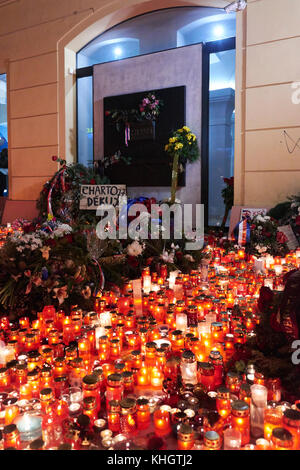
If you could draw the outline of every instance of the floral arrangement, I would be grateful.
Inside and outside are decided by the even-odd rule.
[[[291,344],[294,340],[299,339],[299,329],[298,325],[300,312],[299,292],[300,286],[300,270],[295,270],[286,274],[283,280],[285,287],[284,292],[273,291],[267,287],[260,288],[260,296],[258,300],[257,313],[260,317],[260,321],[256,328],[256,336],[249,340],[247,345],[250,352],[249,362],[255,365],[256,369],[263,373],[267,377],[280,377],[285,393],[284,399],[288,401],[294,401],[300,398],[300,381],[299,366],[292,363],[291,356],[293,352]]]
[[[225,212],[223,220],[221,226],[224,227],[226,223],[228,216],[229,212],[233,206],[234,202],[234,177],[229,177],[231,178],[223,178],[224,184],[225,182],[225,186],[222,190],[222,194],[221,192],[224,202],[225,208]]]
[[[53,216],[64,222],[72,225],[87,226],[96,223],[96,216],[94,212],[81,210],[79,209],[80,201],[80,184],[106,184],[110,182],[105,176],[101,175],[98,166],[86,167],[79,163],[67,165],[66,161],[54,155],[52,159],[58,162],[60,166],[59,170],[55,173],[51,180],[47,181],[40,194],[37,204],[41,219],[44,220]]]
[[[284,256],[289,252],[287,245],[286,246],[287,238],[283,233],[278,231],[278,224],[276,220],[267,215],[264,216],[259,214],[249,221],[250,227],[250,242],[246,248],[247,252],[258,257],[268,254],[275,256]]]
[[[105,157],[103,161],[103,165],[105,169],[110,167],[119,163],[123,163],[127,165],[129,165],[132,163],[132,159],[133,158],[122,155],[121,151],[119,150],[113,155],[109,157]],[[101,160],[100,163],[101,165]]]
[[[192,163],[198,160],[200,156],[199,151],[197,139],[195,134],[191,131],[189,127],[183,125],[183,127],[175,131],[169,139],[168,143],[165,147],[165,151],[173,157],[175,154],[179,154],[179,159],[181,164],[188,163],[186,162]]]
[[[163,101],[156,96],[154,92],[150,92],[144,97],[139,105],[138,104],[138,109],[134,108],[130,109],[123,109],[105,110],[105,117],[110,119],[115,122],[116,128],[119,133],[122,129],[122,126],[127,125],[131,122],[141,121],[145,119],[155,121],[158,117],[161,111],[163,105]]]
[[[290,197],[287,201],[279,204],[269,211],[269,215],[276,219],[278,222],[279,226],[282,226],[290,224],[298,241],[300,246],[300,193],[299,195]]]
[[[144,240],[125,240],[121,242],[123,249],[127,256],[125,264],[128,268],[124,268],[129,279],[134,279],[140,276],[145,267],[149,267],[156,272],[161,264],[166,264],[169,272],[176,270],[186,273],[198,268],[204,255],[203,250],[186,250],[185,245],[187,240],[184,233],[182,239],[175,239],[171,236],[169,241],[163,238],[164,227],[162,226],[161,213],[158,209],[155,221],[152,218],[152,228],[155,228],[154,232],[148,233],[148,238]],[[147,210],[143,215],[150,221],[151,215],[153,216],[152,206],[157,203],[156,198],[139,198],[138,200],[129,201],[128,206],[128,210],[132,202],[138,202],[144,205]],[[128,222],[131,222],[132,218],[128,216]],[[150,231],[150,223],[148,226]]]
[[[100,273],[99,268],[92,259],[87,248],[87,239],[82,233],[73,229],[70,225],[60,222],[53,218],[49,223],[24,225],[24,231],[17,231],[8,236],[7,240],[1,251],[0,268],[0,303],[5,310],[17,313],[28,314],[40,311],[44,305],[52,304],[67,310],[73,305],[78,305],[82,308],[93,308],[92,295],[98,290]]]
[[[175,201],[177,187],[178,177],[178,173],[183,171],[184,166],[187,162],[192,163],[198,160],[200,156],[198,144],[197,139],[195,134],[191,132],[190,128],[184,125],[183,127],[175,131],[169,139],[168,143],[165,147],[165,151],[172,157],[173,161],[172,179],[171,196],[171,203],[173,204]]]
[[[141,117],[152,121],[156,120],[160,113],[160,110],[163,105],[163,101],[157,98],[153,92],[150,93],[149,92],[145,98],[144,98],[139,106],[140,114],[141,112]]]

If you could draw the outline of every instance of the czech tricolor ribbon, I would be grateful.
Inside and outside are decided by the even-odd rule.
[[[248,221],[245,217],[238,225],[238,245],[243,246],[250,242],[250,226]]]

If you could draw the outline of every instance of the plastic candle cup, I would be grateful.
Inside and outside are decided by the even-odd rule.
[[[255,384],[251,386],[251,402],[250,406],[251,424],[251,431],[252,435],[256,438],[263,437],[264,433],[264,411],[267,405],[267,400],[268,392],[267,388],[262,385]]]
[[[38,438],[42,436],[42,417],[36,414],[26,413],[21,415],[14,421],[20,434],[20,439],[25,442],[29,442]]]
[[[242,438],[241,433],[237,429],[229,428],[224,431],[224,450],[239,450],[241,446],[241,442]]]
[[[186,332],[187,328],[188,320],[187,315],[183,313],[178,313],[176,316],[176,329],[181,331]]]

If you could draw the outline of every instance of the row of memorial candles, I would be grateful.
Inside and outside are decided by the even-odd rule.
[[[158,273],[152,273],[146,268],[141,281],[128,283],[120,297],[113,292],[105,292],[96,299],[95,312],[83,312],[75,307],[69,316],[49,305],[32,321],[25,317],[20,318],[17,325],[11,325],[6,317],[1,319],[0,356],[0,383],[1,399],[0,424],[10,427],[22,410],[20,402],[34,399],[41,404],[41,413],[50,419],[42,423],[52,447],[51,426],[67,416],[76,419],[80,413],[88,416],[92,424],[98,421],[99,413],[104,411],[110,431],[130,435],[134,430],[149,426],[151,416],[147,400],[141,399],[134,402],[127,396],[141,389],[166,390],[164,381],[168,380],[175,384],[179,373],[184,387],[201,385],[208,393],[216,393],[216,408],[223,421],[222,430],[206,430],[203,448],[218,449],[221,445],[238,448],[249,445],[250,437],[267,440],[259,443],[260,447],[285,446],[280,440],[281,432],[290,446],[299,449],[298,427],[298,409],[282,411],[280,389],[277,380],[268,381],[252,370],[243,377],[226,370],[226,365],[232,356],[238,343],[244,343],[247,337],[252,335],[259,318],[256,313],[255,304],[259,289],[268,280],[272,280],[273,288],[282,289],[281,280],[275,268],[280,265],[283,273],[297,265],[299,256],[294,253],[269,265],[265,274],[251,269],[255,261],[245,262],[243,250],[224,256],[219,249],[214,254],[214,263],[190,274],[170,273],[168,280],[165,267]],[[179,449],[199,448],[192,418],[181,420],[171,410],[158,408],[152,416],[156,432],[166,436],[173,428],[175,418],[184,424],[176,434]],[[71,387],[83,390],[78,401],[65,400]],[[237,437],[235,444],[229,444],[229,430]],[[231,309],[237,304],[241,310],[239,316]],[[266,405],[270,400],[278,406]],[[105,446],[112,440],[110,434]],[[249,389],[249,379],[254,385]],[[100,402],[105,394],[105,404]]]

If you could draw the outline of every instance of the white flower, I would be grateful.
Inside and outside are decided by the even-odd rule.
[[[57,237],[62,237],[66,234],[68,234],[72,232],[72,228],[67,224],[61,224],[54,230],[53,235]]]
[[[160,257],[164,262],[173,264],[174,262],[174,253],[169,253],[166,251],[164,251],[160,256]]]
[[[184,257],[190,262],[194,262],[195,261],[193,257],[189,254],[186,254]]]
[[[174,250],[178,250],[180,248],[177,244],[176,247],[173,242],[171,245],[171,248]]]
[[[134,240],[127,248],[127,252],[129,256],[137,256],[141,255],[144,249],[144,246],[140,244],[137,240]]]
[[[260,254],[261,252],[261,254],[266,252],[267,250],[267,248],[263,246],[257,245],[256,244],[256,249]]]

